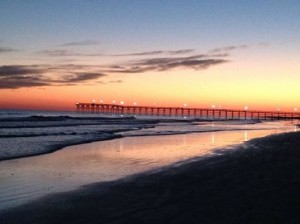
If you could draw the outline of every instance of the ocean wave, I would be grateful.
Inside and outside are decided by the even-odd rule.
[[[3,134],[1,135],[0,133],[0,138],[10,138],[27,137],[32,137],[49,136],[58,136],[71,135],[75,135],[79,134],[75,132],[71,133],[66,133],[60,132],[62,133],[46,133],[32,134],[28,133],[18,134]]]
[[[81,117],[59,116],[52,117],[48,116],[32,116],[28,117],[8,118],[0,118],[0,128],[12,129],[13,128],[28,128],[51,127],[68,127],[86,125],[114,125],[119,124],[123,125],[146,124],[144,125],[151,124],[155,124],[159,123],[159,120],[139,120],[135,118],[131,117],[121,118],[115,118],[91,117],[85,118]]]
[[[107,140],[122,137],[121,135],[115,134],[101,133],[103,134],[93,134],[83,135],[69,136],[71,135],[65,136],[41,136],[26,138],[22,137],[18,138],[4,138],[0,139],[1,143],[0,154],[0,161],[3,160],[32,156],[39,155],[56,151],[67,146],[80,144],[87,143],[95,141]]]
[[[44,114],[24,114],[18,117],[11,117],[2,115],[0,118],[0,160],[37,155],[51,152],[62,148],[71,145],[122,137],[136,136],[165,135],[184,134],[198,132],[238,130],[251,128],[251,124],[246,124],[242,123],[229,125],[230,123],[211,122],[205,121],[193,120],[161,119],[157,118],[153,119],[126,117],[74,116],[77,114],[70,115],[64,114],[54,114],[50,117],[48,112]],[[253,127],[258,128],[254,123]]]
[[[16,117],[0,117],[0,121],[7,122],[19,121],[17,122],[26,121],[56,121],[75,120],[91,120],[96,121],[94,120],[105,121],[112,121],[117,120],[115,121],[126,120],[133,120],[137,118],[133,117],[128,117],[124,118],[118,117],[111,118],[107,117],[98,117],[100,116],[94,117],[83,117],[63,116],[48,116],[34,115],[30,115],[32,116]]]
[[[47,153],[60,149],[66,146],[102,140],[110,139],[118,137],[123,137],[119,133],[129,131],[135,131],[147,128],[153,128],[158,121],[142,120],[138,120],[134,118],[89,118],[77,118],[66,116],[57,116],[53,117],[45,116],[29,116],[31,117],[12,118],[6,119],[6,121],[0,123],[0,160],[4,160],[9,159],[37,155]]]

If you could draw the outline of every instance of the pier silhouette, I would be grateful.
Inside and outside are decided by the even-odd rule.
[[[102,114],[113,115],[118,115],[123,116],[127,115],[148,116],[156,116],[184,118],[189,118],[209,120],[213,119],[216,120],[281,120],[300,119],[300,113],[295,111],[296,112],[271,111],[255,110],[250,110],[246,109],[242,110],[227,109],[221,108],[190,108],[185,106],[183,107],[171,107],[149,106],[125,105],[97,103],[76,103],[76,111],[79,113]]]

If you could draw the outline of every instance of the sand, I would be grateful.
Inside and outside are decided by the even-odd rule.
[[[134,174],[138,174],[157,169],[194,158],[210,155],[214,153],[215,148],[221,148],[225,150],[233,145],[240,144],[249,139],[265,136],[279,132],[291,131],[291,127],[287,129],[266,130],[250,130],[207,132],[189,134],[129,137],[72,146],[67,147],[53,153],[19,159],[3,161],[0,162],[0,211],[7,208],[21,205],[50,194],[75,190],[82,186],[90,184],[117,180]]]
[[[122,180],[90,185],[75,191],[51,195],[28,204],[1,212],[0,217],[0,223],[112,223],[298,223],[300,219],[300,132],[281,134],[253,140],[239,146],[235,149],[222,155],[208,157],[156,172],[133,176]]]

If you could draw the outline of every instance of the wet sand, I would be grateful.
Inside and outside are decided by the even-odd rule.
[[[290,130],[290,126],[286,129],[264,130],[249,130],[209,132],[189,134],[158,136],[129,137],[68,147],[62,150],[49,154],[26,158],[4,161],[0,162],[0,211],[6,208],[20,205],[37,199],[48,194],[74,190],[81,186],[93,183],[116,180],[131,175],[157,169],[181,162],[193,158],[214,154],[214,149],[220,147],[225,149],[230,145],[240,144],[249,139],[266,136],[275,133]]]
[[[220,155],[211,156],[156,172],[134,176],[122,180],[90,185],[75,191],[51,195],[26,205],[5,211],[0,214],[0,223],[120,223],[299,223],[300,216],[300,132],[275,135],[250,141]]]

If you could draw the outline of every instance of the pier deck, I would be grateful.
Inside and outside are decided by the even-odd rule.
[[[300,119],[300,113],[298,112],[265,111],[253,110],[241,110],[210,108],[199,108],[177,107],[168,107],[146,106],[135,106],[111,104],[84,103],[83,103],[76,103],[76,111],[80,113],[104,114],[119,115],[130,115],[153,116],[178,117],[187,118],[208,119],[231,120],[277,120]]]

